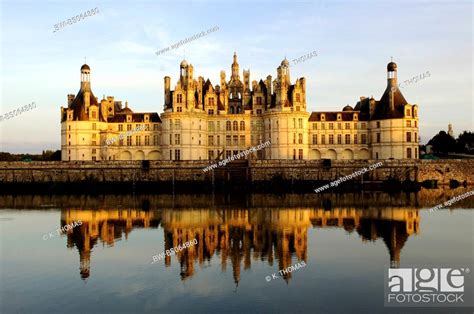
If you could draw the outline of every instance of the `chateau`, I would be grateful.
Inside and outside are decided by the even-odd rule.
[[[210,80],[202,77],[194,78],[194,67],[183,60],[180,65],[179,79],[171,90],[171,77],[164,77],[164,108],[161,116],[155,112],[134,112],[125,102],[125,107],[111,96],[99,100],[91,90],[90,67],[85,63],[81,68],[81,85],[77,95],[69,94],[67,108],[61,107],[61,148],[63,161],[86,160],[188,160],[223,159],[269,140],[271,145],[246,158],[259,159],[418,159],[418,106],[407,102],[397,86],[397,65],[391,61],[387,66],[387,86],[380,100],[363,97],[352,107],[348,105],[338,112],[307,112],[305,78],[297,78],[292,85],[289,61],[285,58],[278,67],[275,80],[270,74],[264,79],[250,81],[250,70],[243,70],[241,79],[237,56],[234,52],[230,77],[227,81],[225,71],[220,72],[220,85],[213,85]]]

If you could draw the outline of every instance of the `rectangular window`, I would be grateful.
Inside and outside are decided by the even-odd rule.
[[[312,137],[312,142],[313,144],[317,144],[317,140],[318,138],[317,134],[313,134]]]
[[[147,134],[145,137],[145,146],[149,146],[150,144],[150,138]]]
[[[175,134],[175,145],[180,145],[180,134]]]
[[[298,144],[303,144],[303,134],[299,133],[298,136]]]
[[[354,123],[354,127],[353,125],[354,129],[358,129],[358,123]]]
[[[407,120],[406,122],[406,126],[409,127],[411,127],[411,120]]]
[[[299,160],[303,160],[303,149],[299,149],[298,154],[298,158]]]
[[[175,150],[175,160],[178,160],[179,162],[180,158],[180,150]]]
[[[150,125],[149,124],[145,124],[145,130],[148,131],[150,130]]]
[[[342,123],[337,123],[337,127],[339,130],[342,129]]]
[[[312,128],[313,130],[317,130],[317,123],[312,123]]]
[[[141,137],[140,136],[136,136],[136,138],[135,142],[136,146],[141,146]]]
[[[339,134],[337,136],[337,144],[342,144],[342,136],[343,135]]]
[[[354,144],[358,144],[358,135],[356,134],[354,134]]]
[[[238,146],[238,135],[234,135],[233,138],[233,144],[234,146]]]
[[[296,149],[293,149],[293,160],[296,160]]]
[[[209,99],[209,106],[213,106],[214,104],[214,99],[215,98],[211,97]]]
[[[325,135],[323,133],[321,136],[321,144],[325,145],[326,143],[325,139]]]
[[[119,131],[123,131],[123,125],[121,124],[119,124],[118,129]]]
[[[92,129],[95,130],[96,130],[96,123],[93,123],[92,125]]]
[[[366,134],[361,134],[361,144],[367,144],[367,138]]]
[[[293,144],[296,144],[296,133],[294,133],[293,136]]]
[[[154,124],[153,127],[154,131],[160,130],[159,129],[159,125],[158,124]]]
[[[208,121],[208,131],[214,131],[214,122],[212,121]]]
[[[231,156],[231,150],[226,150],[226,158],[230,158]]]
[[[96,154],[96,149],[92,149],[92,154]]]
[[[153,137],[153,145],[159,145],[158,141],[158,137],[159,136],[155,135]]]
[[[129,132],[132,128],[132,125],[131,124],[127,124],[127,129]]]
[[[325,130],[325,123],[321,123],[321,129],[324,130]]]
[[[215,159],[214,158],[214,150],[209,150],[208,153],[208,158],[211,160]]]
[[[169,134],[169,145],[172,145],[172,134]]]
[[[381,135],[382,134],[378,133],[376,135],[376,142],[379,143],[381,142]]]
[[[329,144],[334,144],[334,136],[335,135],[331,134],[329,136]]]
[[[303,120],[304,119],[300,118],[298,120],[298,128],[303,128]]]
[[[181,124],[179,119],[176,119],[175,122],[175,127],[177,130],[181,129]]]
[[[366,129],[366,123],[362,123],[361,127],[362,125],[362,129]]]
[[[182,94],[178,94],[177,97],[177,103],[182,103]]]
[[[245,135],[241,135],[240,138],[240,146],[245,146]]]
[[[226,144],[227,146],[231,146],[231,137],[232,136],[228,135],[226,137]]]
[[[411,132],[406,132],[406,140],[407,142],[411,142],[411,134],[412,136]]]
[[[216,145],[219,146],[220,144],[220,137],[218,134],[217,139]]]
[[[418,138],[417,133],[416,131],[414,134],[414,142],[418,142]]]
[[[220,131],[220,121],[217,121],[217,131]]]
[[[334,128],[334,127],[333,123],[329,123],[329,130],[333,130]]]
[[[412,158],[412,149],[411,148],[407,148],[407,158],[410,159]]]
[[[214,144],[214,138],[211,134],[211,136],[208,136],[208,144],[209,146],[213,146]]]
[[[127,146],[131,146],[132,144],[132,137],[131,136],[127,136]]]
[[[257,98],[256,96],[256,103],[257,105],[261,105],[262,103],[262,97],[258,96]]]
[[[293,118],[293,128],[296,128],[296,118]]]
[[[119,139],[119,146],[123,146],[124,144],[124,143],[123,139]]]
[[[260,115],[262,114],[262,110],[261,109],[257,109],[257,114]]]
[[[345,137],[345,144],[350,144],[351,142],[350,138],[350,134],[346,134]]]
[[[345,123],[345,129],[350,129],[350,123]]]

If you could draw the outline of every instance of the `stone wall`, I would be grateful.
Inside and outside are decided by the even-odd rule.
[[[382,160],[331,160],[330,166],[323,160],[308,161],[304,160],[255,160],[253,161],[239,161],[217,168],[213,171],[203,172],[204,168],[212,163],[205,161],[150,161],[149,166],[139,161],[75,162],[0,162],[0,183],[4,183],[91,182],[177,182],[184,181],[191,182],[237,181],[258,182],[273,180],[298,181],[330,181],[351,174],[360,169],[373,165]],[[461,183],[465,182],[469,185],[474,185],[474,160],[465,160],[383,160],[383,165],[360,176],[356,176],[353,180],[378,182],[390,179],[401,181],[408,179],[412,181],[421,182],[428,180],[436,180],[439,185],[448,185],[452,179]]]

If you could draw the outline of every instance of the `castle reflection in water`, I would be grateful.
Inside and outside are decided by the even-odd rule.
[[[294,264],[293,257],[307,262],[307,236],[308,228],[341,228],[350,233],[356,231],[363,241],[374,241],[381,238],[386,245],[392,267],[397,267],[400,262],[400,253],[409,236],[419,232],[419,211],[415,208],[379,208],[357,209],[353,207],[329,209],[297,208],[271,208],[231,209],[220,210],[212,209],[166,209],[152,210],[130,209],[85,210],[69,209],[63,210],[61,214],[61,226],[81,219],[82,225],[69,232],[67,238],[68,248],[78,248],[80,259],[80,273],[83,280],[90,276],[91,251],[100,241],[112,246],[117,239],[128,238],[129,233],[135,228],[163,228],[165,241],[163,251],[197,238],[198,244],[164,259],[166,266],[170,266],[174,258],[180,265],[182,281],[195,274],[197,264],[201,265],[215,255],[220,259],[222,270],[232,267],[234,282],[239,283],[241,268],[249,269],[253,261],[267,261],[269,265],[278,264],[278,269],[283,269]],[[290,273],[283,278],[287,281],[292,277]],[[158,252],[150,252],[150,256]]]

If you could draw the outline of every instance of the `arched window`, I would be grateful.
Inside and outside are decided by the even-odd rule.
[[[230,113],[233,114],[234,112],[234,108],[232,107],[230,107]]]
[[[241,113],[241,108],[239,105],[237,108],[237,113]]]
[[[237,121],[233,121],[233,131],[238,131],[238,122]]]
[[[240,131],[245,131],[245,123],[246,122],[242,121],[240,123]]]

